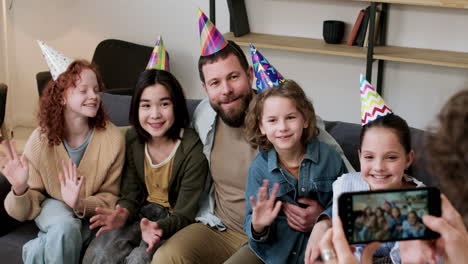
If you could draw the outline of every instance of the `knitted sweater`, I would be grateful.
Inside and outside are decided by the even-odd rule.
[[[111,123],[107,123],[106,128],[95,130],[79,165],[77,169],[78,175],[84,177],[84,182],[81,188],[79,198],[85,204],[82,212],[74,212],[81,217],[89,217],[95,214],[95,207],[114,208],[119,195],[120,177],[124,161],[125,149],[124,139],[120,131]],[[32,220],[40,213],[42,201],[48,197],[62,201],[61,189],[58,175],[62,170],[61,160],[68,161],[69,157],[63,144],[50,146],[45,135],[40,133],[40,128],[36,128],[33,132],[25,146],[24,154],[29,160],[29,168],[28,189],[23,195],[17,196],[11,190],[5,200],[5,208],[8,214],[19,221]]]

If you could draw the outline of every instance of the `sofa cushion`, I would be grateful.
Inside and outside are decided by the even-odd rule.
[[[359,144],[359,137],[361,126],[357,124],[350,123],[337,121],[325,121],[325,127],[328,132],[332,135],[342,148],[344,152],[346,157],[356,171],[360,171],[360,166],[358,154]]]
[[[129,114],[132,96],[111,94],[105,92],[101,94],[101,98],[105,112],[107,113],[112,123],[113,123],[117,126],[130,126],[129,118]]]
[[[139,74],[144,71],[152,52],[153,47],[141,45],[121,40],[113,39],[107,39],[100,42],[96,47],[92,60],[98,67],[105,85],[109,93],[132,95]],[[123,88],[131,88],[129,89],[121,89]]]
[[[37,237],[38,231],[39,231],[34,221],[27,221],[9,233],[5,235],[0,237],[0,255],[3,263],[22,263],[22,248],[25,243],[34,238]]]
[[[11,190],[11,186],[10,184],[4,175],[0,173],[0,202],[1,200],[0,209],[0,236],[12,231],[14,229],[21,224],[21,223],[9,216],[5,210],[3,201],[4,201],[7,195],[10,191]]]

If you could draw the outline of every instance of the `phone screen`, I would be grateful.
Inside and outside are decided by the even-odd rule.
[[[395,190],[370,192],[350,193],[343,194],[340,198],[340,215],[345,229],[344,229],[350,243],[366,243],[372,241],[391,241],[417,239],[427,239],[436,238],[437,234],[428,229],[422,222],[422,217],[427,214],[440,215],[440,195],[437,189],[433,188],[423,188],[425,189]],[[436,195],[439,199],[435,198]]]

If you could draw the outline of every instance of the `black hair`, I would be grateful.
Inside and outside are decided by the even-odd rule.
[[[174,122],[171,128],[166,132],[166,136],[170,139],[180,139],[180,133],[181,129],[187,126],[189,121],[189,115],[185,97],[182,87],[175,77],[169,72],[162,70],[150,69],[142,72],[138,78],[131,105],[129,118],[131,123],[136,130],[139,138],[142,143],[151,140],[151,135],[142,128],[139,119],[139,106],[142,94],[147,87],[157,84],[162,84],[167,90],[172,100],[174,115]]]
[[[397,115],[393,114],[389,114],[378,118],[362,127],[360,135],[360,149],[366,132],[370,129],[376,127],[388,128],[393,130],[397,136],[401,144],[404,148],[407,154],[411,151],[411,138],[410,129],[406,121],[402,118]]]

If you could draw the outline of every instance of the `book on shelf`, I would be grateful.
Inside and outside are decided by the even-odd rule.
[[[361,24],[365,15],[365,9],[363,9],[359,11],[357,18],[353,26],[352,30],[346,43],[346,44],[351,46],[355,44],[357,35],[359,31]]]
[[[356,40],[356,45],[360,46],[361,48],[364,44],[365,38],[369,21],[370,15],[370,6],[365,9],[365,14],[359,30]]]
[[[374,43],[377,43],[379,31],[380,31],[380,22],[381,12],[380,10],[376,10],[375,16],[374,27]],[[366,36],[364,42],[363,47],[368,47],[369,39],[370,23],[368,23],[367,31],[366,32]]]

